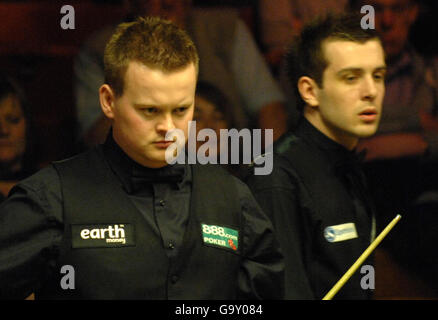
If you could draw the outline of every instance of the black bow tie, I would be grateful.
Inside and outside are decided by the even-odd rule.
[[[134,165],[132,169],[131,180],[133,191],[136,191],[148,185],[156,183],[178,183],[182,181],[185,175],[186,171],[185,165],[175,164],[177,165],[167,166],[162,168],[154,169],[143,167],[138,165]]]

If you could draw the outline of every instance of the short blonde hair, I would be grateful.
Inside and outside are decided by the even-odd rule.
[[[105,81],[114,91],[117,97],[123,95],[124,78],[129,62],[136,61],[142,63],[151,68],[156,68],[165,72],[170,72],[182,69],[193,63],[198,71],[199,65],[199,59],[197,50],[192,40],[185,31],[174,24],[170,21],[155,17],[139,17],[135,21],[128,23],[121,23],[117,28],[115,32],[107,43],[104,54],[104,67]]]

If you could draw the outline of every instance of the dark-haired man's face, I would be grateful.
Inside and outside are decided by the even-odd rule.
[[[357,42],[337,40],[328,40],[323,43],[322,49],[326,60],[328,64],[323,74],[322,83],[322,88],[315,86],[315,98],[312,102],[313,106],[307,107],[312,123],[326,136],[350,149],[355,146],[359,138],[368,137],[374,134],[377,130],[382,108],[382,102],[384,95],[384,77],[386,69],[383,50],[379,40],[370,40],[362,44]]]
[[[376,16],[375,17],[376,29],[380,34],[385,51],[388,57],[391,58],[399,55],[406,45],[408,41],[410,28],[417,18],[418,8],[414,1],[410,0],[369,0],[362,2],[374,6]]]

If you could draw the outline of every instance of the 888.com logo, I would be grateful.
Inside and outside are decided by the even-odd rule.
[[[216,226],[212,225],[214,226],[205,225],[205,223],[202,227],[203,229],[203,233],[206,234],[218,235],[224,237],[225,235],[225,231],[223,227]]]

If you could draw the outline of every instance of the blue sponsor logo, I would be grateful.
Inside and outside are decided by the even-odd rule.
[[[336,238],[336,231],[331,227],[326,227],[324,231],[324,235],[325,239],[329,242],[333,242]]]

